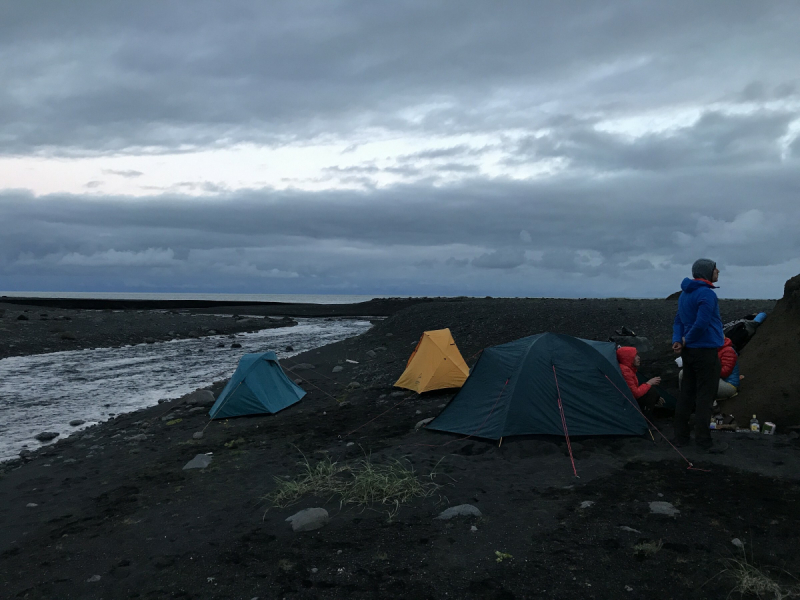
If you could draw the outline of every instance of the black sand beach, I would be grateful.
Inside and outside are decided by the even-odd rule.
[[[548,330],[603,341],[624,325],[651,340],[655,349],[644,356],[642,372],[665,377],[665,388],[675,393],[676,368],[669,345],[675,300],[415,299],[335,308],[314,306],[170,307],[165,314],[138,307],[110,313],[71,307],[4,305],[4,354],[43,352],[51,338],[20,333],[44,312],[68,317],[87,326],[76,330],[76,342],[135,339],[223,327],[200,313],[272,316],[328,316],[338,310],[366,316],[385,316],[366,334],[285,360],[282,366],[309,394],[299,403],[274,415],[210,422],[198,394],[117,418],[45,447],[27,459],[0,463],[0,594],[5,598],[499,598],[727,598],[738,581],[726,560],[746,556],[731,540],[743,542],[747,560],[781,583],[792,586],[800,568],[796,539],[800,529],[800,447],[797,434],[769,436],[718,432],[732,447],[722,455],[707,455],[690,447],[683,458],[659,437],[572,439],[578,478],[574,477],[564,438],[508,439],[501,444],[415,429],[416,422],[438,414],[453,392],[412,393],[391,388],[423,330],[449,327],[467,363],[473,365],[481,348]],[[272,507],[263,497],[276,489],[275,477],[297,476],[304,456],[312,465],[326,458],[340,465],[368,458],[376,465],[403,464],[440,488],[399,508],[374,502],[364,509],[328,496],[307,496],[287,508]],[[331,516],[325,528],[294,533],[285,518],[308,507],[325,507]],[[721,300],[723,321],[775,307],[775,301]],[[435,520],[445,508],[463,504],[476,506],[483,516]],[[181,469],[195,454],[212,452],[212,463],[202,471]],[[668,502],[678,510],[672,517],[651,513],[651,502]],[[666,436],[672,435],[668,418],[654,420]],[[16,315],[27,308],[29,321],[17,321]]]

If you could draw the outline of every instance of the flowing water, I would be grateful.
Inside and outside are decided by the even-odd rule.
[[[242,354],[274,350],[281,359],[362,333],[371,327],[369,321],[354,319],[297,319],[297,326],[237,334],[235,339],[243,348],[231,349],[232,340],[226,335],[123,347],[71,351],[0,359],[0,408],[4,412],[0,424],[0,461],[16,457],[22,448],[34,449],[41,445],[33,436],[44,431],[59,432],[61,437],[119,414],[154,405],[163,399],[173,399],[227,377],[233,373]],[[80,419],[87,423],[72,428],[68,422]],[[284,351],[290,345],[294,351]],[[217,348],[223,342],[227,347]]]

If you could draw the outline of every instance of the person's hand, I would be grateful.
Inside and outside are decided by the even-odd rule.
[[[660,377],[656,377],[647,381],[647,384],[651,386],[656,386],[660,384],[661,383],[661,379]]]
[[[675,354],[680,354],[683,348],[683,344],[680,342],[675,342],[672,344],[672,348]]]

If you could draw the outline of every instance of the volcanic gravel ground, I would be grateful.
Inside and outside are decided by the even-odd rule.
[[[731,444],[728,453],[709,456],[689,446],[681,457],[658,437],[572,439],[577,479],[562,438],[508,439],[503,444],[414,429],[415,422],[437,414],[454,393],[447,391],[418,395],[392,388],[422,330],[448,326],[471,365],[480,348],[546,330],[602,339],[623,324],[657,343],[649,368],[671,361],[668,340],[675,303],[670,301],[588,300],[486,300],[423,303],[404,309],[361,336],[285,360],[284,368],[310,392],[301,402],[273,416],[249,417],[209,423],[205,411],[179,400],[121,417],[41,449],[29,462],[4,463],[0,483],[0,596],[12,598],[583,598],[727,598],[735,583],[723,560],[744,555],[730,540],[743,540],[748,558],[784,584],[800,572],[796,541],[800,526],[800,447],[797,438],[716,432]],[[275,488],[275,477],[297,475],[303,455],[313,463],[325,457],[341,463],[369,457],[376,464],[398,459],[441,486],[433,495],[402,507],[390,519],[390,505],[342,506],[336,497],[308,497],[287,508],[269,507],[261,497]],[[284,519],[302,508],[321,506],[330,511],[330,524],[312,532],[294,533]],[[478,507],[484,516],[441,521],[433,518],[446,507],[465,503]],[[723,319],[770,307],[766,301],[723,303]],[[212,452],[212,464],[203,471],[182,471],[182,466],[198,453]],[[681,512],[672,518],[650,513],[650,502],[669,502]],[[669,423],[659,419],[656,424],[669,436]],[[191,437],[205,427],[203,439]]]

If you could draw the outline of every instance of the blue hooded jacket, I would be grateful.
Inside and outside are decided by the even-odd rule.
[[[682,293],[679,300],[678,311],[675,318],[673,328],[673,342],[684,342],[685,347],[692,348],[720,348],[724,343],[723,327],[719,311],[718,299],[715,293],[713,284],[705,280],[685,278],[681,285]]]

